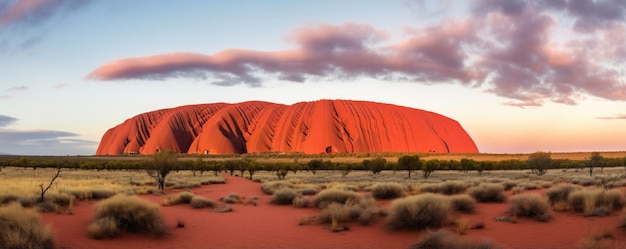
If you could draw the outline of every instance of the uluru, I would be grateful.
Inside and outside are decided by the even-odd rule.
[[[439,114],[418,109],[383,103],[348,100],[320,100],[311,102],[301,102],[290,105],[286,105],[260,101],[251,101],[231,104],[219,103],[190,105],[152,111],[137,115],[110,129],[104,134],[96,152],[97,155],[152,154],[160,150],[166,149],[189,154],[229,154],[275,152],[316,154],[323,153],[405,152],[450,153],[477,153],[478,149],[473,140],[457,121]]]

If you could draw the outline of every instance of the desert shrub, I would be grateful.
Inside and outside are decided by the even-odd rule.
[[[514,196],[509,200],[510,204],[508,211],[509,215],[520,217],[525,217],[532,218],[536,220],[544,222],[548,221],[552,218],[552,214],[549,211],[550,204],[538,195],[532,194],[523,194]]]
[[[225,184],[226,182],[226,178],[222,177],[209,177],[211,178],[201,180],[200,183],[201,185],[216,184]]]
[[[294,188],[294,186],[291,182],[285,181],[271,181],[269,182],[263,183],[261,187],[262,190],[265,194],[270,195],[274,194],[275,191],[284,188]]]
[[[322,191],[316,195],[313,201],[314,206],[319,208],[323,208],[331,203],[345,204],[349,200],[359,199],[359,194],[350,191],[338,189],[327,189]]]
[[[452,195],[464,193],[468,187],[466,183],[459,181],[445,181],[447,182],[435,183],[430,183],[422,184],[418,186],[419,192],[424,193],[436,193],[448,195]]]
[[[333,202],[324,207],[320,213],[319,220],[320,223],[331,224],[331,230],[336,231],[343,230],[339,224],[345,222],[356,221],[363,225],[369,224],[372,220],[381,215],[380,209],[376,204],[375,200],[371,197],[362,197],[355,199],[350,199],[344,204]]]
[[[506,198],[503,193],[503,187],[501,184],[491,183],[481,183],[479,186],[473,187],[469,189],[469,194],[479,202],[505,202]]]
[[[108,189],[94,189],[90,191],[91,197],[93,199],[104,199],[109,198],[115,195],[116,193],[115,191]]]
[[[519,183],[516,181],[506,181],[502,183],[503,186],[506,191],[510,190],[514,187],[516,187]]]
[[[37,202],[38,197],[34,196],[20,196],[17,200],[17,202],[21,204],[22,207],[30,207],[34,206]]]
[[[226,203],[231,203],[229,204],[238,203],[242,202],[243,198],[236,193],[233,192],[228,195],[220,198],[220,200]]]
[[[159,210],[159,206],[146,200],[141,199],[135,196],[130,196],[119,194],[97,204],[95,211],[95,215],[89,226],[88,231],[91,238],[98,239],[108,238],[117,235],[122,231],[140,233],[146,233],[158,238],[165,236],[167,232],[165,224]],[[115,223],[115,227],[119,230],[117,233],[111,231],[111,223]]]
[[[303,195],[314,195],[318,193],[319,191],[318,189],[314,188],[302,188],[298,189],[298,191],[299,192]]]
[[[61,207],[57,204],[51,201],[44,201],[42,202],[36,203],[35,206],[38,212],[58,212],[60,208]]]
[[[163,205],[167,206],[181,204],[189,204],[195,195],[195,194],[188,191],[182,191],[184,192],[180,192],[175,195],[166,197],[163,202]]]
[[[298,196],[293,199],[292,205],[297,208],[305,208],[310,206],[311,204],[311,199],[307,197],[303,196]]]
[[[194,196],[193,196],[190,202],[191,206],[194,208],[212,207],[216,206],[216,203],[212,200],[205,198],[201,196],[196,195]]]
[[[514,195],[520,194],[524,192],[525,190],[525,188],[521,186],[516,186],[511,189],[511,194]]]
[[[476,201],[470,196],[466,194],[462,194],[458,195],[453,195],[449,197],[449,199],[452,209],[458,211],[458,212],[469,213],[473,212],[475,209],[475,203]]]
[[[335,203],[331,203],[321,210],[319,217],[319,222],[324,224],[328,223],[332,223],[332,227],[336,227],[341,222],[348,221],[349,219],[348,211],[343,204]]]
[[[93,221],[88,225],[87,230],[88,234],[94,239],[102,239],[116,237],[120,235],[122,231],[118,228],[117,221],[112,217],[104,217]]]
[[[451,221],[451,215],[453,211],[449,201],[445,196],[437,194],[428,193],[420,195],[407,197],[401,199],[397,199],[393,201],[389,209],[388,225],[394,230],[401,229],[423,229],[438,228],[445,225]]]
[[[301,195],[297,190],[289,188],[283,188],[275,191],[270,201],[270,203],[281,205],[289,205],[293,204],[293,199]]]
[[[69,206],[71,201],[74,197],[71,195],[64,193],[46,193],[45,197],[44,198],[44,202],[49,202],[57,204],[59,206]]]
[[[469,186],[465,183],[460,181],[448,181],[440,183],[439,184],[441,189],[441,193],[447,195],[454,195],[464,193],[468,187]]]
[[[603,231],[595,231],[588,235],[586,239],[580,244],[578,248],[583,249],[607,249],[616,248],[613,244],[613,240],[615,240],[615,236],[609,232]]]
[[[221,213],[232,212],[233,210],[234,209],[230,206],[226,205],[222,206],[216,208],[212,210],[212,212]]]
[[[9,193],[5,193],[7,194],[0,194],[0,205],[4,205],[13,202],[18,201],[18,197],[19,198],[17,195]]]
[[[624,207],[624,198],[622,193],[618,190],[612,189],[614,190],[590,189],[573,191],[568,198],[568,204],[574,211],[583,212],[585,216],[604,216],[616,209],[620,209]]]
[[[46,227],[38,214],[32,211],[26,210],[16,203],[15,203],[0,207],[0,248],[17,249],[31,249],[39,248],[50,249],[55,247],[55,243],[53,235],[49,227]]]
[[[370,224],[371,221],[376,217],[385,215],[378,206],[374,198],[370,196],[360,198],[348,200],[345,205],[348,209],[348,213],[351,219],[351,220],[358,221],[360,224],[365,225]]]
[[[441,229],[436,231],[429,231],[424,235],[416,242],[408,247],[411,249],[477,249],[485,249],[500,248],[487,241],[477,242],[459,237],[460,236],[453,235],[449,232],[445,230]]]
[[[551,187],[544,192],[544,194],[548,199],[549,203],[552,205],[559,202],[567,202],[569,196],[573,191],[578,190],[581,188],[577,186],[572,184],[559,184],[559,185],[552,187]]]
[[[403,187],[401,184],[390,182],[380,182],[382,183],[377,183],[371,186],[371,191],[374,198],[379,199],[392,199],[400,197],[404,196],[403,195]]]
[[[538,188],[538,185],[536,183],[528,182],[525,182],[518,184],[518,187],[521,187],[525,190],[533,190]]]
[[[440,185],[436,183],[426,183],[418,185],[417,189],[419,190],[419,193],[441,193]]]

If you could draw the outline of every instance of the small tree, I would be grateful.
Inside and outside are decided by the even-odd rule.
[[[315,160],[310,160],[307,164],[307,169],[312,172],[313,175],[315,175],[317,171],[321,169],[324,163],[322,160],[314,159]]]
[[[244,177],[244,172],[253,164],[253,160],[247,158],[243,158],[236,164],[236,168],[240,171],[240,176],[243,177]]]
[[[374,174],[378,174],[384,169],[387,162],[385,158],[379,157],[375,157],[377,158],[372,159],[369,164],[369,170],[371,170]],[[365,163],[364,161],[364,165],[365,167]]]
[[[603,167],[603,163],[604,159],[602,155],[598,152],[592,152],[591,155],[590,159],[588,162],[588,168],[590,176],[592,176],[594,168],[596,167],[600,167],[602,172]]]
[[[238,161],[234,160],[228,160],[224,162],[224,168],[229,171],[230,175],[233,176],[235,171],[238,166]]]
[[[528,167],[531,169],[533,173],[540,176],[545,174],[550,167],[551,167],[552,163],[551,153],[549,152],[536,152],[529,155],[527,162]]]
[[[167,150],[161,150],[152,156],[152,160],[146,162],[146,171],[148,175],[155,179],[158,186],[159,190],[163,191],[165,186],[165,181],[168,174],[172,171],[177,170],[179,162],[177,153],[175,151]]]
[[[439,168],[439,164],[440,164],[439,160],[433,159],[435,160],[430,160],[426,161],[422,167],[422,170],[424,179],[427,179],[430,175],[433,172],[437,169]]]
[[[418,155],[402,155],[398,160],[398,165],[399,169],[407,170],[408,172],[408,178],[410,179],[411,175],[411,171],[419,169],[419,168],[421,164],[420,159]]]
[[[256,162],[252,162],[247,168],[247,170],[249,174],[249,179],[252,180],[253,176],[257,170],[259,170],[260,167],[259,166]]]
[[[344,164],[339,164],[338,167],[341,171],[342,178],[345,178],[352,170],[352,164],[346,163],[342,163]]]
[[[460,162],[460,169],[465,173],[467,173],[467,171],[475,169],[476,162],[472,159],[463,158]]]
[[[55,175],[51,180],[47,187],[45,188],[44,189],[44,185],[42,182],[39,186],[41,190],[40,195],[41,196],[37,199],[39,203],[44,202],[44,196],[45,194],[50,188],[53,184],[54,182],[59,176],[61,172],[61,167],[57,168],[57,171]]]

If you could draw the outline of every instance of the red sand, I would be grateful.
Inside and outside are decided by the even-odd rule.
[[[260,188],[260,184],[241,178],[229,176],[227,184],[205,186],[192,190],[197,194],[216,200],[233,192],[246,197],[259,196],[258,206],[232,204],[234,213],[213,213],[205,209],[193,209],[188,205],[182,205],[161,207],[161,211],[172,234],[164,239],[156,239],[146,235],[124,233],[121,237],[103,240],[93,240],[86,235],[86,228],[94,212],[95,203],[81,202],[74,207],[74,215],[47,213],[42,214],[45,221],[51,225],[56,235],[58,248],[91,248],[95,249],[130,248],[136,249],[149,248],[405,248],[417,239],[422,233],[414,231],[391,232],[387,230],[382,219],[369,226],[351,225],[349,231],[334,233],[329,231],[323,225],[315,224],[298,226],[301,217],[318,214],[319,210],[313,208],[299,209],[288,206],[280,206],[269,204],[270,196],[264,195]],[[475,214],[465,216],[472,224],[482,220],[486,226],[483,230],[469,230],[466,236],[478,240],[486,238],[505,248],[575,248],[589,234],[598,230],[611,232],[616,238],[613,244],[618,245],[626,244],[626,232],[618,227],[619,217],[617,213],[603,218],[586,218],[572,212],[554,212],[554,219],[547,223],[521,218],[514,224],[492,221],[493,217],[505,215],[508,204],[479,204]],[[162,203],[163,197],[159,196],[141,196],[157,203]],[[176,224],[179,219],[185,222],[185,228],[175,228]]]
[[[168,149],[183,153],[218,154],[275,152],[300,152],[311,154],[334,152],[424,152],[453,153],[478,153],[475,143],[457,121],[438,114],[422,110],[388,104],[362,101],[338,100],[320,100],[312,102],[302,102],[287,106],[268,102],[252,101],[233,104],[220,103],[191,105],[153,111],[137,115],[110,129],[104,134],[96,152],[97,155],[116,155],[128,153],[152,154],[161,149]]]

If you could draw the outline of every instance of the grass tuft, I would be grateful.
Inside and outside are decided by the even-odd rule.
[[[429,231],[424,235],[416,242],[408,247],[411,249],[466,249],[488,249],[499,248],[488,241],[477,242],[456,236],[445,230],[441,229],[436,231]]]
[[[146,200],[141,199],[135,196],[130,196],[119,194],[97,204],[94,218],[88,228],[88,232],[89,236],[95,239],[103,239],[117,236],[123,231],[128,232],[149,234],[158,238],[164,237],[167,233],[166,226],[160,213],[158,205]],[[113,231],[112,224],[114,224],[117,231]]]
[[[570,194],[575,191],[580,189],[580,187],[576,185],[572,184],[559,184],[559,185],[551,187],[544,192],[544,194],[548,199],[550,205],[554,205],[560,202],[567,202],[568,199]]]
[[[552,219],[552,215],[549,211],[550,206],[547,200],[543,199],[538,195],[534,194],[522,194],[511,197],[508,212],[511,216],[532,218],[542,222],[546,222]]]
[[[473,187],[469,189],[469,194],[479,202],[505,202],[506,198],[503,193],[504,188],[501,184],[491,183],[481,183],[479,186]]]
[[[393,201],[389,209],[389,215],[387,224],[394,230],[405,229],[413,229],[417,230],[439,228],[451,222],[453,210],[447,197],[439,194],[426,193],[421,195],[406,197],[401,199],[397,199]]]
[[[623,208],[625,203],[623,193],[615,189],[610,190],[594,189],[586,189],[572,192],[568,198],[568,205],[575,211],[582,212],[586,216],[604,216],[610,213],[611,211]]]
[[[403,196],[403,186],[400,184],[392,182],[380,182],[382,183],[377,183],[371,186],[371,191],[374,198],[379,199],[393,199],[398,198]]]
[[[32,211],[26,210],[17,203],[13,203],[6,206],[0,207],[0,248],[23,248],[28,249],[41,248],[50,249],[55,247],[55,243],[53,235],[49,227],[46,227],[38,214]]]
[[[462,194],[458,195],[453,195],[449,197],[452,209],[459,212],[466,213],[470,213],[474,212],[476,204],[476,201],[470,196],[466,194]]]
[[[276,204],[279,205],[289,205],[293,204],[295,198],[302,195],[297,190],[289,188],[281,188],[283,189],[276,190],[273,195],[270,201],[270,203]]]
[[[273,195],[275,191],[285,188],[294,188],[294,186],[291,182],[285,181],[271,181],[262,184],[261,188],[264,193],[268,195]]]
[[[327,189],[322,191],[316,195],[313,201],[314,206],[319,208],[323,208],[332,203],[344,204],[350,200],[357,200],[360,196],[352,191],[337,189]]]
[[[194,208],[214,207],[216,206],[216,202],[214,201],[201,196],[196,195],[194,196],[193,196],[190,202],[191,206]]]

